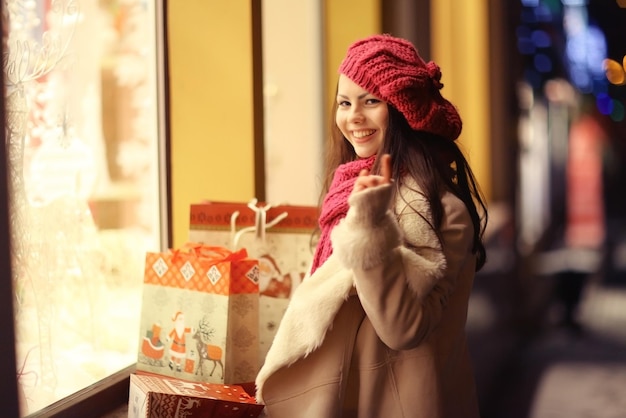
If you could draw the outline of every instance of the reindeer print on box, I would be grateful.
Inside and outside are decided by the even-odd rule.
[[[200,382],[231,384],[244,383],[253,381],[259,369],[259,275],[258,260],[249,258],[245,250],[233,252],[221,247],[211,247],[190,243],[181,249],[158,253],[147,253],[146,258],[140,328],[141,336],[137,365],[137,370],[188,380]]]

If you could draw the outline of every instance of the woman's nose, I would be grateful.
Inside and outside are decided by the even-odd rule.
[[[351,122],[357,122],[357,123],[363,120],[363,115],[360,107],[358,106],[355,106],[351,107],[348,119]]]

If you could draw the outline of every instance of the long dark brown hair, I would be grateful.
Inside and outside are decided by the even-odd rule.
[[[444,211],[441,199],[442,192],[448,190],[463,201],[469,212],[472,221],[474,234],[473,241],[473,252],[477,257],[476,271],[480,270],[486,262],[486,252],[483,239],[488,217],[486,205],[473,173],[457,143],[430,133],[413,130],[400,112],[388,103],[389,117],[385,136],[377,155],[390,154],[392,167],[392,178],[396,179],[394,193],[397,197],[401,186],[408,187],[401,181],[404,176],[411,176],[420,188],[416,191],[422,194],[430,205],[432,220],[431,226],[443,244],[440,228],[443,220]],[[325,172],[321,198],[322,200],[328,191],[335,171],[339,165],[358,158],[353,147],[340,131],[334,120],[337,104],[334,104],[329,142],[326,147]],[[372,174],[380,173],[380,165],[377,159],[372,169]],[[418,213],[429,223],[429,219]]]

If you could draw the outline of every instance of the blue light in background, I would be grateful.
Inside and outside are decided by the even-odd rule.
[[[531,33],[531,38],[534,44],[539,48],[547,48],[551,46],[552,44],[551,40],[548,34],[543,30],[536,30]]]
[[[536,21],[541,22],[551,22],[553,19],[554,15],[553,11],[545,4],[541,3],[536,7],[534,9],[534,13]]]
[[[530,39],[526,38],[524,39],[518,39],[518,48],[519,52],[525,55],[531,55],[535,53],[536,51],[535,45]]]
[[[553,64],[551,59],[547,55],[542,53],[539,53],[534,56],[534,65],[537,71],[541,72],[542,73],[547,73],[551,71],[553,67]]]
[[[589,24],[586,7],[578,5],[574,6],[568,5],[563,9],[563,25],[566,39],[565,54],[571,81],[577,89],[585,93],[599,93],[598,88],[602,88],[606,81],[602,63],[607,56],[607,48],[605,36],[601,30],[595,26]]]
[[[605,115],[610,115],[613,110],[613,101],[609,95],[605,93],[601,93],[596,95],[596,106],[599,112]]]

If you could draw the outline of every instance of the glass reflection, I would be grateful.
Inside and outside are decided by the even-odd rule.
[[[3,58],[7,109],[6,125],[11,196],[11,231],[13,250],[17,364],[22,414],[31,414],[136,362],[143,266],[145,251],[160,249],[162,236],[159,206],[159,132],[157,119],[156,12],[152,1],[143,0],[4,0],[3,17],[9,29],[4,35],[7,49]]]

